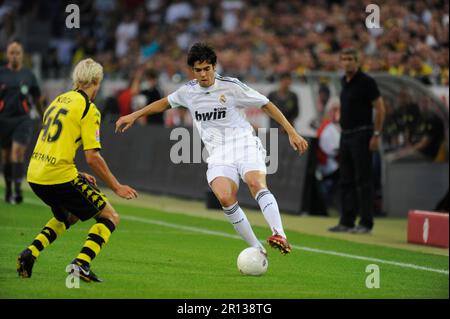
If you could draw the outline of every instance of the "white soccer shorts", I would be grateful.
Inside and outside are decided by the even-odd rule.
[[[240,177],[245,183],[245,173],[252,171],[260,171],[265,174],[267,172],[265,163],[266,155],[266,151],[260,142],[259,138],[255,137],[252,142],[239,145],[227,146],[213,153],[208,159],[208,169],[206,173],[209,186],[216,177],[226,177],[234,181],[239,188]]]

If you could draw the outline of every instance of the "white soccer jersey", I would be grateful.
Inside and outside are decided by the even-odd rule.
[[[168,96],[168,100],[172,108],[182,106],[188,108],[193,118],[193,120],[210,155],[214,154],[215,150],[227,148],[230,145],[242,144],[249,140],[254,141],[253,134],[253,129],[249,122],[245,119],[242,109],[248,107],[261,107],[265,105],[269,102],[268,98],[247,86],[235,78],[221,76],[216,74],[214,85],[205,88],[200,86],[197,80],[192,80]]]

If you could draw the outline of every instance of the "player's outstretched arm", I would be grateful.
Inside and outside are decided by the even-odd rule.
[[[142,116],[146,116],[159,113],[164,111],[170,107],[167,96],[163,98],[148,105],[143,108],[128,115],[119,118],[116,123],[116,127],[115,132],[119,132],[122,133],[129,129],[133,125],[136,120]]]
[[[304,138],[299,135],[295,129],[289,122],[279,109],[271,101],[262,107],[263,111],[267,114],[281,126],[282,126],[288,135],[290,143],[294,150],[302,154],[307,150],[308,146],[308,142]]]
[[[136,190],[127,185],[121,185],[111,172],[108,166],[98,150],[94,149],[89,150],[85,150],[85,156],[87,163],[98,176],[119,196],[126,199],[131,199],[136,198],[138,194]]]

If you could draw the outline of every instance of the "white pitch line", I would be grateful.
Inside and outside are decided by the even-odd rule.
[[[448,275],[450,271],[441,269],[436,269],[412,264],[386,260],[349,254],[326,250],[318,249],[307,247],[302,246],[292,245],[292,248],[299,250],[342,257],[361,260],[382,263],[401,267],[433,272],[440,273]],[[206,234],[211,235],[224,237],[236,239],[241,239],[240,236],[217,231],[213,231],[195,227],[176,224],[156,220],[133,216],[125,215],[121,215],[122,219],[150,224],[153,224],[172,228]]]
[[[385,264],[418,270],[439,273],[449,275],[449,270],[432,268],[413,264],[375,258],[355,255],[328,250],[319,249],[302,246],[292,245],[292,248],[309,252],[329,255],[353,259]],[[240,236],[222,232],[209,230],[201,228],[165,222],[163,221],[134,216],[121,214],[121,219],[157,225],[177,229],[210,235],[242,240]],[[41,202],[33,199],[25,199],[25,202],[36,205],[47,206]]]
[[[312,252],[325,254],[348,258],[361,260],[373,262],[377,263],[381,263],[407,268],[432,272],[440,273],[444,274],[449,275],[449,270],[442,269],[438,269],[407,263],[393,261],[376,258],[361,256],[349,254],[326,250],[324,250],[313,248],[298,246],[293,245],[292,247],[301,250]]]

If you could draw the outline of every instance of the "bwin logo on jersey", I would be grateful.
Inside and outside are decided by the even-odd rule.
[[[226,117],[226,108],[214,108],[214,111],[212,112],[199,113],[198,111],[195,111],[195,119],[198,121],[202,121],[217,120],[222,119]]]

